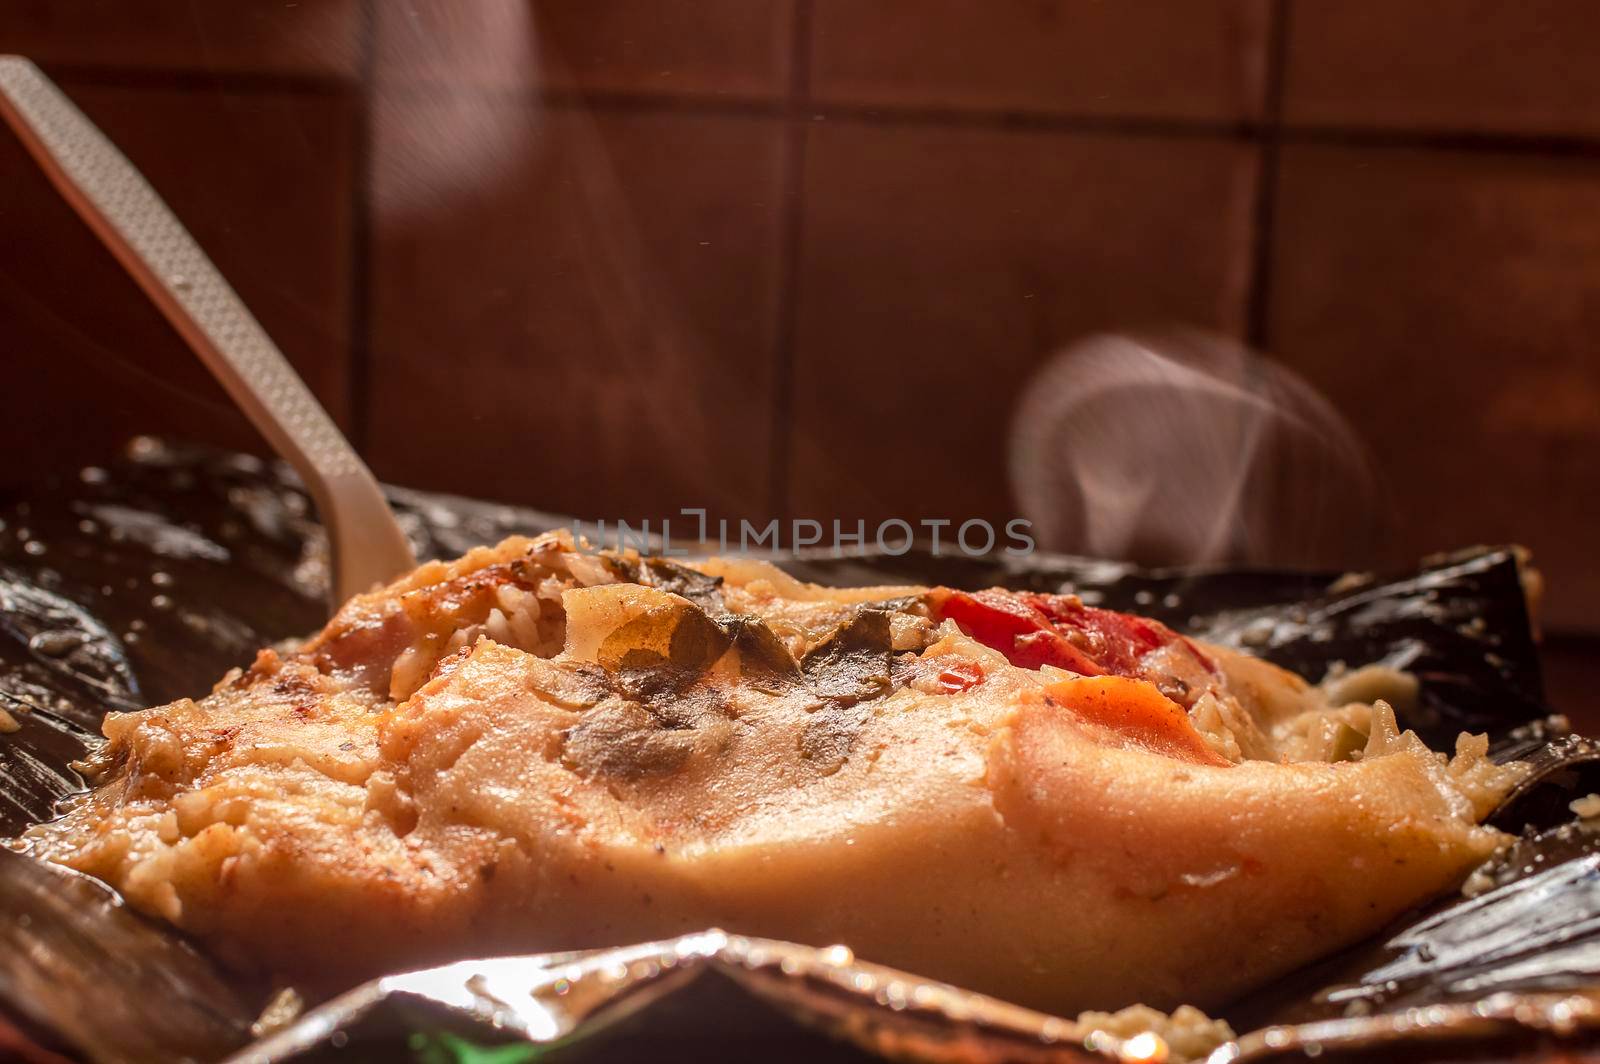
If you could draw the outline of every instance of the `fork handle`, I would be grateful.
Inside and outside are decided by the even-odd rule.
[[[272,447],[296,469],[313,497],[329,536],[332,606],[416,566],[414,554],[375,478],[233,289],[145,178],[115,146],[34,64],[22,57],[0,55],[0,113],[67,202],[90,227],[214,375]]]

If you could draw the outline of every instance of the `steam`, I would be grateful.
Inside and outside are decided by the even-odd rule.
[[[1360,563],[1387,526],[1374,469],[1363,445],[1329,403],[1292,371],[1230,340],[1205,334],[1188,333],[1155,337],[1095,336],[1059,352],[1030,382],[1012,423],[1008,468],[1014,493],[1041,546],[1051,549],[1156,564],[1242,563],[1336,567]]]
[[[542,109],[518,103],[540,79],[536,31],[525,0],[481,0],[470,5],[447,5],[411,10],[409,19],[386,19],[383,49],[403,73],[380,81],[377,108],[386,148],[379,157],[378,208],[390,216],[428,215],[445,209],[516,173],[540,144]]]
[[[589,518],[669,518],[685,506],[732,514],[759,488],[760,466],[730,460],[735,448],[752,451],[741,435],[730,441],[729,421],[746,426],[772,400],[762,376],[730,371],[716,378],[718,403],[707,401],[708,368],[727,361],[724,336],[742,334],[706,314],[706,280],[746,234],[726,224],[706,188],[732,187],[713,163],[697,162],[680,135],[703,136],[705,120],[668,111],[649,115],[591,107],[581,95],[546,92],[545,79],[567,63],[558,42],[538,24],[538,7],[521,0],[485,0],[474,4],[422,6],[382,42],[386,53],[409,57],[408,75],[380,83],[375,118],[374,203],[381,220],[380,269],[406,275],[428,304],[406,316],[443,350],[469,342],[486,345],[462,361],[493,384],[450,399],[455,411],[495,427],[495,436],[474,433],[445,462],[428,455],[434,486],[448,487],[460,460],[496,460],[509,448],[542,448],[556,432],[581,440],[580,457],[543,463],[527,482],[512,483],[505,472],[491,490],[556,509],[583,508]],[[660,187],[653,177],[672,165],[692,167],[671,210],[663,212],[647,193]],[[372,352],[378,365],[385,357],[381,327]],[[763,458],[771,446],[757,436],[754,453]]]

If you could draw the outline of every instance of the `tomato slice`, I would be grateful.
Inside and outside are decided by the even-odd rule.
[[[1012,664],[1032,669],[1053,665],[1084,675],[1098,675],[1104,672],[1090,657],[1056,631],[1049,617],[1021,595],[997,590],[972,593],[953,592],[944,601],[938,613],[938,620],[951,619],[969,636],[1005,655]]]
[[[1211,673],[1217,670],[1207,657],[1191,642],[1159,622],[1147,618],[1084,605],[1077,596],[990,589],[971,593],[951,590],[935,600],[937,620],[952,619],[968,636],[1004,654],[1015,666],[1034,669],[1050,664],[1081,675],[1138,676],[1140,660],[1152,651],[1179,642]]]
[[[937,676],[937,682],[942,690],[949,693],[957,693],[969,689],[984,679],[983,669],[976,662],[958,662],[944,668]]]

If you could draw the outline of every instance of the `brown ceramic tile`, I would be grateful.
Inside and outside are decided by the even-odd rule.
[[[378,73],[389,89],[418,84],[502,88],[546,87],[551,89],[768,98],[782,94],[787,88],[793,0],[701,0],[684,4],[664,4],[649,0],[595,0],[578,4],[565,0],[498,0],[470,5],[429,2],[378,5]]]
[[[4,206],[0,208],[0,318],[5,336],[0,342],[0,387],[5,413],[0,420],[0,488],[27,488],[50,474],[107,461],[129,437],[142,433],[169,433],[225,446],[259,450],[262,446],[216,384],[97,241],[59,197],[7,131],[0,131],[0,172],[7,174]]]
[[[70,93],[162,194],[319,397],[341,422],[347,418],[354,186],[355,100],[337,95],[307,95],[267,92],[225,93],[84,87]]]
[[[1259,114],[1266,43],[1266,0],[1143,0],[1109,3],[1098,0],[993,0],[981,4],[951,0],[815,0],[810,74],[813,94],[822,101],[848,104],[996,110],[1153,118],[1238,120]]]
[[[371,439],[379,472],[405,483],[521,502],[596,518],[659,518],[697,504],[722,513],[758,513],[767,505],[781,124],[766,119],[672,114],[588,116],[564,109],[536,115],[511,105],[487,109],[481,100],[415,102],[406,97],[382,101],[377,120]],[[495,150],[475,155],[470,147],[487,143]],[[460,144],[445,135],[465,130]]]
[[[1594,487],[1600,464],[1600,368],[1594,340],[1600,326],[1600,162],[1465,153],[1294,147],[1283,155],[1273,261],[1270,346],[1331,397],[1373,447],[1392,492],[1390,562],[1471,543],[1517,541],[1530,545],[1549,580],[1548,619],[1557,626],[1600,630],[1600,571],[1593,562],[1600,507]]]
[[[1182,324],[1236,332],[1241,326],[1254,168],[1251,148],[1233,142],[829,123],[810,125],[794,383],[793,500],[798,513],[821,519],[1008,518],[1017,513],[1006,483],[1005,448],[1012,410],[1029,376],[1063,345],[1097,330]]]
[[[1600,12],[1590,0],[1532,0],[1511,4],[1485,0],[1342,0],[1336,4],[1312,1],[1292,4],[1284,109],[1290,123],[1438,129],[1533,134],[1594,134],[1600,131]]]
[[[332,95],[295,96],[256,92],[240,96],[68,85],[68,92],[133,160],[172,206],[336,418],[345,417],[350,277],[351,106]],[[78,445],[80,433],[169,432],[239,442],[226,401],[185,349],[7,136],[3,144],[8,193],[0,213],[4,247],[5,349],[20,356],[11,364],[40,402],[20,412],[37,422],[21,442],[30,449]],[[86,409],[100,411],[107,423],[87,425]]]
[[[1568,715],[1575,730],[1584,735],[1600,735],[1600,641],[1590,637],[1566,637],[1554,635],[1546,638],[1541,653],[1547,700],[1558,711]]]
[[[219,4],[189,0],[146,0],[135,5],[116,0],[0,0],[0,51],[24,54],[49,69],[55,66],[186,72],[272,74],[354,77],[358,71],[362,20],[360,0],[228,0]]]

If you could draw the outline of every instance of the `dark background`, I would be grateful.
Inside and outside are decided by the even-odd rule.
[[[1600,633],[1595,476],[1600,449],[1600,14],[1591,0],[1101,0],[480,0],[476,2],[0,0],[0,49],[37,60],[142,168],[222,269],[384,479],[596,517],[662,517],[696,504],[728,517],[1013,517],[1005,470],[1007,426],[1030,375],[1063,345],[1096,330],[1184,325],[1240,338],[1299,373],[1332,401],[1375,455],[1393,517],[1376,543],[1352,538],[1347,565],[1398,565],[1440,548],[1513,539],[1531,546],[1550,583],[1545,611],[1556,687],[1581,699],[1599,673],[1589,639]],[[257,450],[262,445],[10,139],[0,133],[0,471],[6,488],[103,456],[132,432],[179,434]]]

